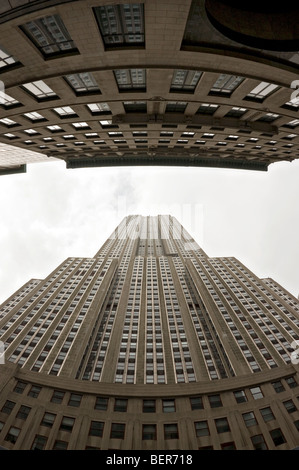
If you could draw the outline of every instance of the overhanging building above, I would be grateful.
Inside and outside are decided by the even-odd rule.
[[[297,28],[298,9],[293,2],[284,2],[283,11],[275,5],[265,12],[254,1],[249,12],[240,2],[192,0],[156,0],[112,2],[108,0],[37,1],[18,1],[18,7],[0,5],[0,78],[5,86],[0,98],[0,142],[36,153],[36,161],[53,158],[65,161],[68,168],[133,165],[151,165],[204,166],[266,170],[271,163],[296,160],[299,155],[297,128],[299,124],[297,94],[299,63]],[[18,170],[32,160],[24,154],[15,166]]]

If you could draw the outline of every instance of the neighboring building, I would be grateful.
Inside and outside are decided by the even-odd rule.
[[[22,148],[18,148],[11,145],[0,143],[0,175],[5,175],[18,173],[22,173],[26,172],[26,165],[29,163],[40,163],[50,161],[58,161],[54,158],[49,158],[42,154]]]
[[[19,0],[14,8],[11,2],[0,2],[0,78],[6,91],[0,95],[0,142],[36,152],[37,162],[49,157],[65,161],[68,168],[133,165],[167,165],[204,166],[264,170],[272,163],[297,159],[299,155],[298,142],[298,97],[299,43],[297,35],[299,18],[297,5],[290,1],[268,5],[266,12],[262,11],[262,2],[250,2],[251,12],[234,2],[215,0],[133,0],[36,0],[32,2]],[[25,163],[33,161],[24,154],[13,162],[16,171],[24,170]],[[8,158],[9,173],[13,169]]]
[[[0,308],[0,338],[5,347],[5,358],[0,365],[0,446],[10,449],[127,449],[138,450],[213,449],[217,450],[292,449],[299,445],[299,375],[297,354],[299,334],[299,301],[271,279],[260,279],[235,258],[209,258],[174,217],[165,215],[154,217],[128,216],[118,227],[93,258],[68,258],[44,280],[31,280],[8,299]]]

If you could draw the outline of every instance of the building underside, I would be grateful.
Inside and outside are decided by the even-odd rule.
[[[43,280],[32,279],[0,306],[0,336],[4,351],[0,365],[0,446],[12,450],[81,450],[90,449],[117,452],[121,450],[164,450],[176,453],[180,450],[290,450],[299,446],[299,350],[299,301],[272,279],[260,279],[234,257],[210,258],[172,216],[143,217],[135,215],[125,218],[93,258],[68,258]]]
[[[0,7],[0,77],[1,81],[0,106],[0,145],[10,145],[8,152],[0,152],[0,174],[25,171],[27,163],[64,160],[67,168],[150,165],[202,166],[259,170],[266,171],[271,163],[296,160],[299,155],[297,134],[299,101],[297,97],[299,60],[298,47],[298,7],[291,1],[283,2],[283,9],[274,5],[265,10],[256,2],[250,3],[250,11],[244,3],[222,0],[164,0],[127,1],[89,0],[18,1],[16,8],[3,1]]]

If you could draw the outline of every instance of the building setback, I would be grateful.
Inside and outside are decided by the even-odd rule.
[[[0,306],[0,338],[5,347],[0,366],[0,446],[9,449],[130,449],[135,450],[220,449],[292,449],[299,445],[299,378],[296,351],[299,328],[299,301],[271,279],[260,279],[235,258],[209,258],[175,218],[167,215],[146,217],[133,215],[125,218],[93,258],[68,258],[44,280],[31,280]]]

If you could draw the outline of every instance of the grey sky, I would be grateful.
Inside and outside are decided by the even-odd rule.
[[[0,177],[0,243],[1,251],[0,274],[0,303],[31,278],[44,278],[68,256],[92,257],[124,216],[130,214],[153,215],[169,213],[178,219],[206,252],[210,256],[235,256],[257,275],[261,277],[272,277],[297,297],[299,290],[299,270],[297,265],[299,258],[299,160],[292,163],[277,163],[270,166],[268,172],[198,168],[135,167],[125,168],[105,168],[66,170],[64,162],[36,164],[28,165],[27,174]]]

